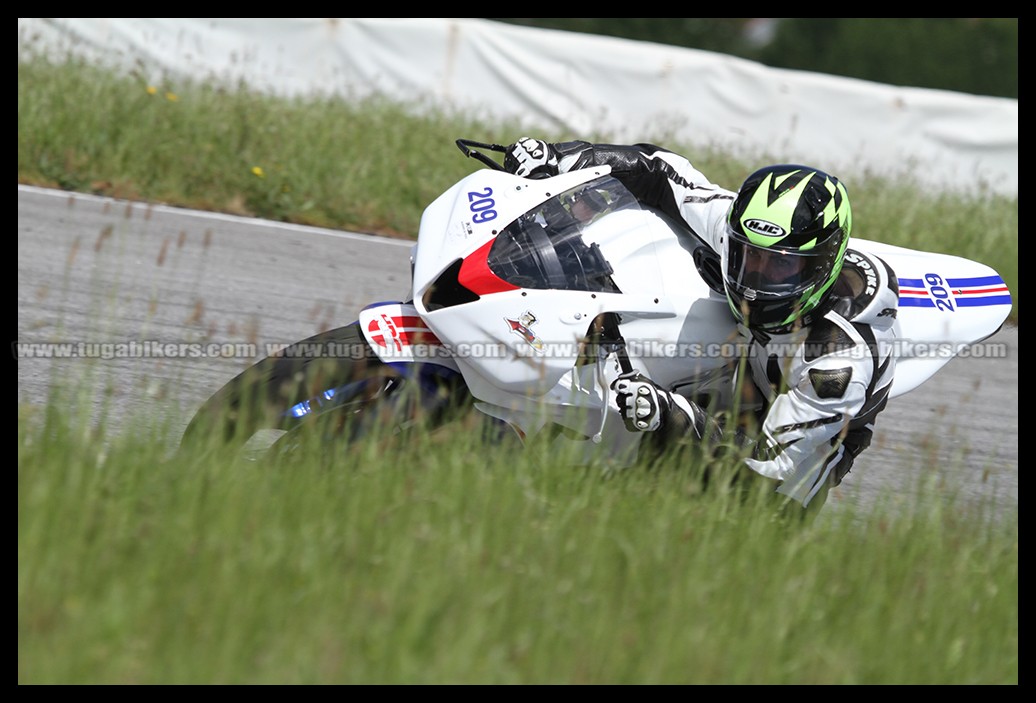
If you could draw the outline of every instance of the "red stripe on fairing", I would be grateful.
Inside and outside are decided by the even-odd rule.
[[[390,340],[398,349],[404,346],[429,345],[442,346],[441,341],[430,331],[425,330],[412,333],[404,331],[399,332],[398,335],[387,339],[383,334],[375,334],[370,338],[380,346],[387,347]]]
[[[404,330],[400,332],[400,339],[403,344],[416,345],[424,344],[441,345],[441,341],[430,331],[425,329],[409,332]]]
[[[1004,286],[989,287],[983,288],[951,287],[953,295],[967,295],[1009,292],[1005,284]],[[923,289],[900,288],[900,295],[918,295],[925,296],[930,295],[928,291]]]
[[[383,314],[380,320],[376,318],[371,321],[368,326],[368,331],[372,333],[371,338],[379,346],[388,347],[390,341],[399,351],[403,346],[426,345],[442,345],[441,341],[427,327],[421,318],[416,316],[404,316],[390,317]],[[390,325],[387,329],[381,322],[388,321]],[[382,333],[387,332],[389,336]]]
[[[976,289],[956,289],[953,291],[955,295],[968,294],[979,294],[999,292],[1007,292],[1008,288],[1005,285],[1000,287]]]
[[[390,318],[397,327],[404,327],[425,328],[426,326],[423,320],[418,316],[405,316],[392,317]]]
[[[487,259],[489,251],[495,240],[489,240],[481,247],[464,259],[458,273],[458,282],[465,288],[480,296],[500,292],[516,290],[520,287],[509,283],[499,277],[490,270]]]

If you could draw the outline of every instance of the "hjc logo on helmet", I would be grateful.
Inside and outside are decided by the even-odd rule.
[[[744,221],[743,224],[744,228],[754,233],[766,236],[779,237],[783,236],[787,233],[783,228],[778,225],[768,221],[759,219],[752,218]]]

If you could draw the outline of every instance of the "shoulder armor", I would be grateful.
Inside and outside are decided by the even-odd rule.
[[[857,343],[847,331],[833,321],[825,317],[818,320],[811,326],[804,344],[803,357],[807,363],[830,353],[852,349]]]
[[[811,385],[819,398],[839,398],[843,396],[852,376],[852,370],[850,366],[836,369],[809,369],[808,374]]]
[[[872,254],[866,254],[850,248],[846,251],[844,263],[833,294],[836,298],[833,309],[848,320],[857,323],[864,323],[879,328],[890,328],[895,320],[898,309],[898,279],[886,262]]]

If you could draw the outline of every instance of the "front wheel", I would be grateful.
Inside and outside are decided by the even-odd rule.
[[[281,448],[318,429],[321,441],[334,438],[354,439],[377,426],[408,426],[419,418],[435,423],[445,422],[448,412],[470,405],[470,395],[459,373],[431,364],[388,365],[380,360],[366,342],[356,322],[292,344],[277,355],[263,359],[230,381],[199,408],[183,433],[181,448],[207,440],[231,448],[242,448],[263,429],[285,433],[277,443]]]

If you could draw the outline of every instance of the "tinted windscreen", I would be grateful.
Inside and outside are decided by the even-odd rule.
[[[614,178],[606,176],[581,185],[543,202],[513,222],[498,235],[488,255],[488,266],[497,276],[514,285],[527,288],[609,292],[621,292],[611,279],[612,269],[596,243],[585,241],[583,233],[587,226],[618,211],[632,208],[639,209],[639,205],[626,188]]]

